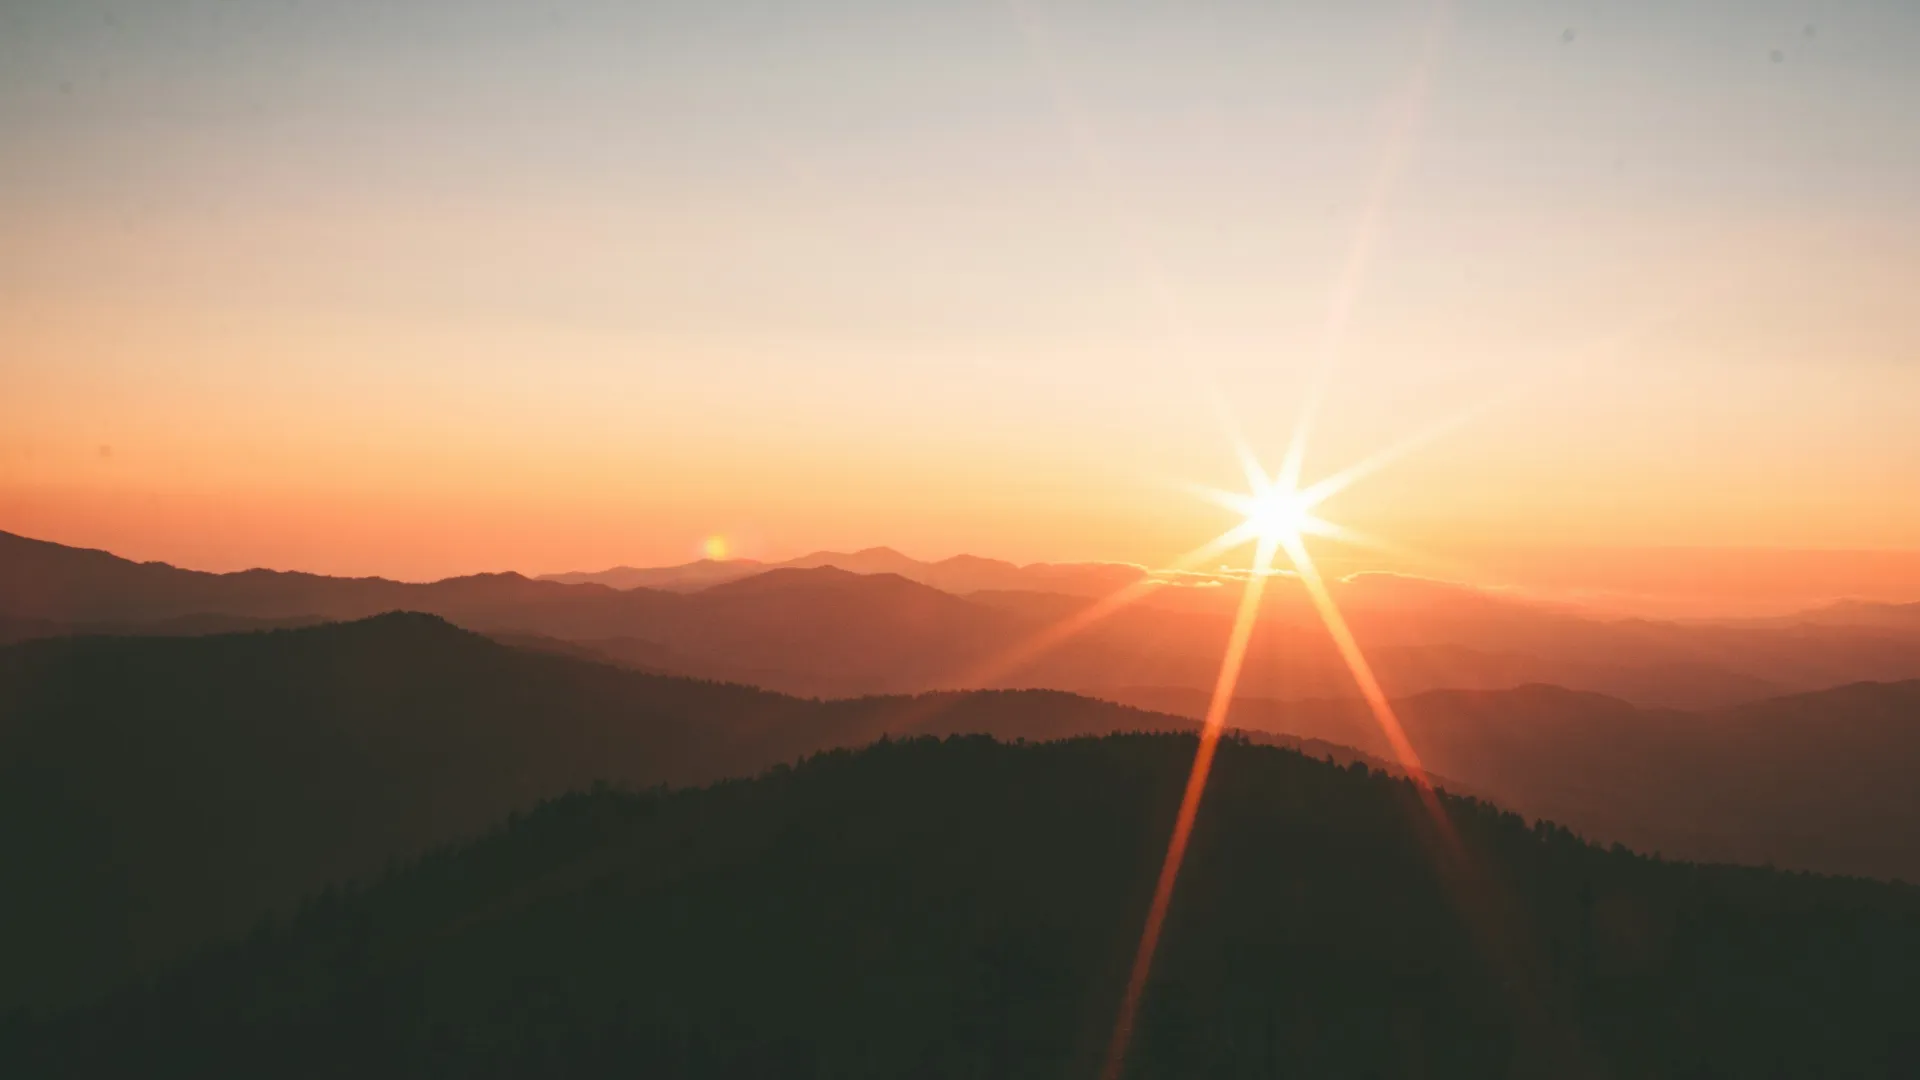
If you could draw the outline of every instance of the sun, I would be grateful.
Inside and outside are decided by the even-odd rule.
[[[1304,493],[1277,485],[1270,485],[1264,490],[1235,498],[1235,506],[1245,517],[1244,528],[1252,533],[1254,539],[1286,549],[1300,542],[1303,536],[1323,532],[1325,524],[1314,516],[1315,503]]]
[[[1289,477],[1286,469],[1280,477],[1270,478],[1251,464],[1248,470],[1249,490],[1243,493],[1204,488],[1201,493],[1216,504],[1241,515],[1243,521],[1220,539],[1228,547],[1255,541],[1267,551],[1291,553],[1300,549],[1307,536],[1336,537],[1343,531],[1316,514],[1318,506],[1335,491],[1333,486],[1324,484],[1300,488]]]

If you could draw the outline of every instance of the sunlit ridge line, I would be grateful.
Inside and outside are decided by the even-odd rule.
[[[1301,494],[1302,499],[1314,504],[1327,500],[1347,490],[1360,481],[1394,464],[1414,451],[1434,442],[1472,421],[1520,392],[1520,387],[1513,387],[1502,393],[1496,393],[1421,429],[1307,487]]]
[[[1196,753],[1136,952],[1101,1076],[1103,1080],[1119,1080],[1131,1034],[1185,854],[1257,617],[1261,596],[1274,553],[1274,541],[1262,537],[1253,562],[1255,572],[1247,579],[1200,732]]]

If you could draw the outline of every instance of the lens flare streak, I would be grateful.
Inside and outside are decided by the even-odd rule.
[[[1120,1080],[1132,1033],[1214,759],[1258,619],[1265,585],[1272,573],[1276,554],[1285,553],[1400,765],[1415,786],[1439,836],[1447,862],[1459,863],[1460,846],[1436,793],[1391,704],[1305,545],[1306,535],[1340,536],[1344,530],[1313,515],[1314,507],[1346,486],[1324,482],[1302,489],[1298,486],[1298,465],[1293,452],[1277,477],[1269,478],[1247,446],[1235,438],[1236,449],[1252,492],[1246,495],[1201,489],[1209,499],[1243,514],[1247,520],[1199,551],[1256,541],[1256,549],[1200,732],[1199,742],[1136,951],[1102,1072],[1102,1080]]]
[[[1138,581],[1112,593],[1079,611],[1005,649],[958,677],[953,684],[962,687],[985,686],[1001,679],[1095,625],[1166,586],[1160,578],[1144,577]],[[1251,530],[1242,525],[1180,556],[1162,569],[1162,573],[1191,570],[1254,538]]]
[[[1542,1005],[1550,981],[1541,978],[1539,957],[1531,956],[1515,925],[1526,918],[1485,869],[1475,865],[1366,655],[1307,547],[1309,534],[1343,538],[1347,532],[1307,512],[1341,487],[1324,483],[1300,489],[1290,468],[1270,481],[1249,454],[1243,453],[1254,494],[1220,500],[1245,512],[1248,520],[1215,542],[1240,545],[1254,538],[1257,547],[1200,733],[1200,740],[1133,961],[1101,1075],[1102,1080],[1119,1080],[1197,815],[1259,613],[1264,584],[1273,575],[1275,556],[1283,552],[1387,743],[1397,765],[1413,787],[1430,828],[1435,869],[1487,959],[1509,989],[1515,1014],[1535,1050],[1543,1046],[1551,1062],[1579,1062],[1578,1034],[1562,1025]],[[1276,498],[1297,510],[1275,517],[1265,509]]]
[[[1437,820],[1444,824],[1444,815],[1432,793],[1432,787],[1417,753],[1407,738],[1394,710],[1343,615],[1303,544],[1297,541],[1285,543],[1286,552],[1336,648],[1353,677],[1365,703],[1389,744],[1398,763],[1430,802]]]
[[[1231,632],[1199,736],[1199,743],[1130,973],[1121,1009],[1101,1075],[1103,1080],[1118,1080],[1138,1009],[1207,781],[1259,611],[1261,598],[1277,545],[1272,539],[1261,538],[1253,563],[1254,571],[1246,580]]]

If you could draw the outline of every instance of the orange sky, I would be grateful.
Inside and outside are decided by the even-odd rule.
[[[375,26],[281,5],[229,4],[218,17],[119,5],[111,22],[57,3],[21,5],[0,43],[0,530],[218,570],[258,565],[417,578],[512,567],[533,572],[696,559],[712,534],[762,558],[883,543],[917,554],[1165,562],[1228,524],[1182,484],[1230,485],[1238,474],[1215,399],[1270,461],[1280,456],[1309,388],[1328,372],[1307,475],[1328,472],[1465,409],[1474,419],[1326,506],[1327,516],[1497,579],[1598,594],[1714,595],[1714,604],[1839,593],[1915,597],[1911,550],[1920,549],[1920,326],[1905,312],[1920,251],[1920,170],[1897,103],[1920,95],[1910,56],[1920,18],[1902,9],[1843,4],[1815,30],[1791,19],[1671,15],[1655,4],[1458,12],[1431,35],[1419,4],[1327,16],[1304,34],[1260,5],[1222,4],[1203,20],[1177,7],[1036,6],[1026,27],[990,6],[930,4],[909,14],[844,0],[792,18],[687,5],[560,5],[536,27],[509,5],[422,6]],[[1735,560],[1740,575],[1644,548],[1824,549]]]

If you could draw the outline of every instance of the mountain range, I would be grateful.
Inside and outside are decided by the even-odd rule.
[[[750,559],[704,560],[679,565],[653,568],[617,567],[596,573],[578,572],[542,575],[538,579],[569,584],[598,584],[618,589],[649,588],[671,591],[693,591],[777,569],[812,569],[829,566],[864,575],[891,574],[959,595],[983,591],[1039,591],[1078,596],[1102,597],[1147,578],[1144,567],[1116,563],[1018,564],[966,554],[932,562],[916,559],[884,546],[849,552],[821,551],[782,562],[766,563]]]
[[[245,928],[329,883],[371,876],[393,861],[476,833],[511,812],[599,780],[638,787],[703,783],[890,736],[976,734],[1026,741],[1136,730],[1194,730],[1190,699],[1169,691],[1133,693],[1160,713],[1053,691],[980,691],[816,702],[749,687],[638,672],[555,649],[515,648],[420,614],[392,614],[354,623],[191,637],[79,636],[0,646],[0,847],[9,853],[10,887],[0,891],[0,1006],[78,1001]],[[1396,706],[1441,785],[1559,821],[1598,841],[1627,842],[1674,857],[1773,863],[1794,868],[1920,878],[1920,804],[1909,778],[1920,768],[1920,684],[1848,687],[1706,714],[1653,710],[1553,688],[1423,694]],[[1345,702],[1241,703],[1229,721],[1253,738],[1390,775],[1399,771],[1377,732]]]
[[[1920,768],[1920,680],[1895,683],[1864,683],[1701,711],[1646,708],[1600,695],[1540,685],[1493,691],[1435,690],[1394,701],[1395,716],[1426,767],[1519,812],[1559,821],[1596,838],[1678,858],[1755,864],[1920,881],[1920,787],[1910,780]],[[1392,746],[1368,710],[1351,700],[1282,701],[1239,698],[1228,711],[1228,723],[1253,731],[1277,731],[1337,743],[1391,760]],[[1206,695],[1185,689],[1133,688],[1108,695],[1118,701],[1171,714],[1199,718],[1207,707]]]
[[[222,936],[232,935],[328,883],[375,874],[390,862],[472,834],[539,800],[600,781],[636,786],[701,783],[756,771],[826,748],[865,745],[882,736],[966,732],[1032,740],[1142,728],[1193,730],[1194,722],[1056,692],[982,692],[817,702],[745,687],[646,674],[569,656],[511,648],[426,615],[394,614],[357,622],[290,630],[191,637],[66,637],[0,647],[0,850],[7,851],[8,885],[0,894],[0,1012],[12,1005],[76,1000]],[[1345,748],[1277,736],[1266,740],[1349,762],[1361,757]]]
[[[79,632],[183,633],[361,618],[392,610],[432,612],[461,626],[522,641],[545,637],[587,654],[646,670],[741,682],[801,695],[836,696],[983,687],[1044,687],[1100,694],[1131,686],[1210,688],[1230,625],[1235,588],[1140,584],[1138,601],[1067,636],[1053,633],[1101,602],[1089,595],[1029,588],[949,592],[893,572],[865,573],[833,565],[765,567],[691,591],[535,580],[509,572],[419,584],[258,570],[210,575],[0,533],[0,641]],[[1494,591],[1391,575],[1365,574],[1336,583],[1335,594],[1388,692],[1400,697],[1436,689],[1499,689],[1541,683],[1600,693],[1652,707],[1708,709],[1856,682],[1920,679],[1920,624],[1896,605],[1847,605],[1768,625],[1609,619]],[[1251,697],[1298,699],[1353,696],[1353,680],[1299,587],[1288,577],[1274,578],[1250,648],[1242,685]],[[857,566],[898,565],[913,560],[881,549],[845,557]],[[1061,568],[1016,568],[1024,580]],[[990,564],[991,560],[949,560],[932,566]]]

